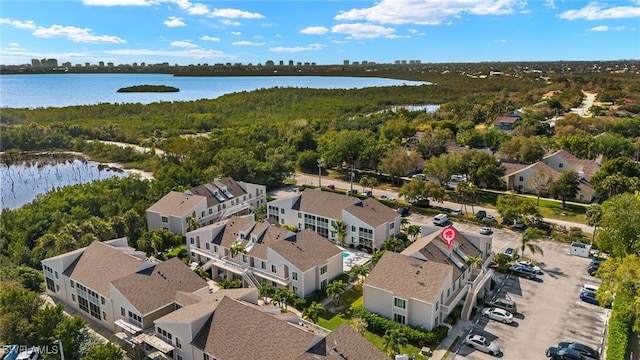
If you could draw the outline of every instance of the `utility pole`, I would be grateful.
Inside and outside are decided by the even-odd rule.
[[[317,164],[319,169],[319,190],[322,191],[321,181],[322,169],[324,162],[324,161],[322,158],[317,160]]]

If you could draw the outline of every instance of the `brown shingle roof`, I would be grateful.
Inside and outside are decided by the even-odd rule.
[[[319,216],[334,219],[342,219],[342,210],[362,201],[358,198],[332,192],[307,189],[302,192],[299,201],[299,206],[298,210],[307,213],[319,215]]]
[[[575,166],[580,169],[577,171],[581,171],[584,173],[584,177],[588,182],[591,178],[599,168],[599,167],[595,161],[587,159],[580,159],[572,154],[565,150],[560,150],[541,159],[544,163],[544,160],[554,156],[558,156],[565,160],[566,162]]]
[[[346,324],[342,324],[330,333],[321,341],[296,359],[300,360],[330,359],[367,360],[389,360],[388,356]]]
[[[249,288],[240,288],[238,289],[221,289],[205,296],[199,297],[199,301],[172,312],[156,320],[156,322],[163,323],[171,322],[182,323],[189,323],[205,316],[210,316],[216,309],[223,297],[227,296],[236,299],[257,290]]]
[[[210,183],[199,185],[188,190],[190,192],[195,195],[203,196],[207,198],[207,208],[221,203],[230,199],[222,190],[226,188],[233,197],[231,198],[238,198],[247,193],[244,190],[235,180],[230,177],[224,177],[226,178],[217,179]],[[214,194],[214,192],[218,192],[223,200],[224,201],[219,200]]]
[[[315,335],[253,308],[225,296],[220,302],[211,318],[191,343],[211,356],[218,359],[243,359],[248,360],[277,359],[281,360],[290,359],[295,359],[310,348]]]
[[[394,296],[406,299],[416,299],[434,304],[437,300],[439,290],[448,278],[452,276],[452,267],[448,265],[443,264],[433,261],[426,261],[389,251],[385,252],[379,261],[365,281],[365,285],[387,290],[393,293]]]
[[[497,126],[501,124],[513,124],[521,119],[519,117],[511,116],[497,116],[493,122],[493,125]]]
[[[64,271],[65,275],[102,295],[110,298],[110,290],[109,283],[114,280],[118,279],[131,274],[138,270],[144,264],[143,260],[127,254],[115,247],[96,241],[87,246],[80,257]]]
[[[327,263],[328,259],[341,253],[343,251],[335,245],[331,243],[321,236],[317,234],[310,229],[305,229],[297,234],[289,240],[278,241],[270,245],[271,249],[289,261],[301,270],[306,271],[314,267],[319,267]]]
[[[144,270],[129,275],[116,280],[112,281],[112,285],[125,296],[130,303],[143,315],[147,314],[174,302],[177,291],[188,292],[194,292],[208,286],[205,280],[203,279],[194,272],[177,257],[168,260]]]
[[[230,247],[236,240],[240,240],[240,234],[243,233],[249,235],[252,230],[257,223],[253,220],[248,219],[240,217],[234,216],[224,223],[224,229],[219,233],[217,237],[213,239],[213,243],[217,244],[224,247]]]
[[[351,206],[345,209],[345,211],[353,215],[367,224],[373,227],[377,227],[385,223],[393,222],[401,216],[398,212],[382,204],[376,200],[371,198],[367,198],[360,203]]]
[[[171,191],[146,210],[148,211],[165,215],[182,217],[190,211],[199,203],[204,200],[202,197],[195,195],[189,195],[179,192]]]
[[[273,226],[266,223],[257,223],[251,234],[262,234],[258,238],[257,242],[246,251],[255,258],[261,259],[266,261],[268,258],[268,247],[273,244],[294,235],[294,233],[288,230],[281,228],[278,226]],[[261,232],[264,228],[265,232]]]

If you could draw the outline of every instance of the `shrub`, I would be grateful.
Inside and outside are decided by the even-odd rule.
[[[617,360],[624,360],[627,348],[630,329],[630,324],[626,313],[627,303],[625,299],[621,296],[617,296],[614,300],[611,317],[609,324],[607,343],[606,359]]]

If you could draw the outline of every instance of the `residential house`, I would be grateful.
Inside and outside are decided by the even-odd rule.
[[[504,163],[505,167],[507,168],[506,175],[502,178],[507,186],[507,190],[515,190],[520,192],[537,194],[538,192],[531,179],[538,172],[546,172],[553,182],[558,179],[562,171],[573,171],[577,173],[580,179],[579,190],[576,196],[575,200],[581,202],[590,203],[595,196],[595,190],[589,182],[591,178],[599,168],[599,162],[594,160],[580,159],[565,150],[560,150],[546,156],[540,161],[530,165],[514,164]]]
[[[346,195],[325,191],[308,189],[292,197],[272,201],[267,204],[269,218],[280,224],[289,224],[300,230],[305,229],[310,229],[327,239],[349,246],[379,250],[387,239],[401,232],[401,215],[394,210],[371,198],[362,199]],[[341,234],[336,227],[341,223],[346,225],[346,233]]]
[[[197,186],[183,192],[172,191],[166,195],[146,210],[148,227],[149,231],[163,228],[180,235],[186,234],[189,230],[189,218],[194,217],[200,225],[209,224],[222,220],[232,215],[240,215],[249,213],[266,202],[266,186],[253,184],[235,180],[229,177],[215,179],[213,182]]]
[[[563,92],[559,90],[553,90],[543,94],[542,97],[543,100],[547,100],[552,98],[557,95],[559,95]]]
[[[516,123],[522,120],[522,116],[515,114],[509,114],[505,115],[497,116],[493,122],[493,126],[505,131],[510,132],[514,127]]]
[[[493,256],[490,237],[459,233],[449,248],[441,237],[441,228],[424,227],[426,234],[413,243],[400,254],[386,251],[365,281],[363,287],[363,302],[366,310],[402,324],[417,326],[430,330],[442,323],[458,304],[464,304],[463,315],[469,316],[478,299],[484,296],[489,280],[493,275],[493,271],[486,269]],[[482,259],[483,265],[479,268],[473,268],[470,264],[470,256]]]
[[[258,287],[262,283],[270,283],[274,286],[286,287],[295,292],[298,297],[304,297],[325,286],[332,280],[343,272],[342,250],[310,229],[306,229],[296,233],[265,223],[260,223],[248,218],[234,217],[227,220],[200,228],[187,233],[187,251],[192,260],[203,264],[202,269],[210,270],[214,279],[221,277],[231,279],[242,278],[247,285]],[[232,258],[230,249],[237,244],[244,246],[245,251]]]
[[[125,330],[132,333],[136,333],[152,326],[154,320],[174,310],[175,295],[179,292],[202,294],[209,292],[208,284],[177,258],[157,263],[146,261],[145,255],[128,246],[126,237],[104,242],[94,241],[87,247],[42,260],[42,265],[47,287],[47,294],[102,326],[113,331]]]
[[[342,325],[331,332],[306,321],[291,313],[281,313],[279,308],[272,306],[258,306],[257,289],[245,289],[223,290],[198,298],[190,296],[184,306],[172,313],[155,321],[156,329],[155,333],[143,339],[148,349],[156,348],[168,357],[180,360],[221,359],[298,359],[302,360],[323,359],[388,359],[388,357],[347,325]]]

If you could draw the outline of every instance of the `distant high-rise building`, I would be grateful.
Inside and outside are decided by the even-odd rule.
[[[86,66],[87,68],[91,66],[89,62],[86,62],[85,64],[85,68]]]
[[[294,61],[293,60],[289,60],[288,64],[289,64],[290,67],[293,67],[294,65]]]
[[[114,67],[114,63],[112,62],[108,62],[107,65],[107,67],[112,68]]]
[[[284,66],[284,61],[282,60],[279,61],[279,66],[282,66],[280,67]]]
[[[368,65],[368,61],[363,61],[360,63],[364,66]]]
[[[49,68],[57,67],[58,65],[57,59],[46,59],[46,58],[40,60],[42,67],[51,67]]]
[[[104,61],[99,61],[98,66],[102,68],[103,67],[105,66]]]
[[[400,65],[401,61],[400,63],[400,60],[395,60],[394,63],[396,65]]]
[[[32,67],[41,67],[41,63],[39,59],[31,59],[31,63]]]
[[[344,60],[343,62],[343,66],[349,66],[349,62],[350,64],[349,60]]]
[[[274,67],[274,62],[271,60],[267,60],[265,63],[265,67]]]

